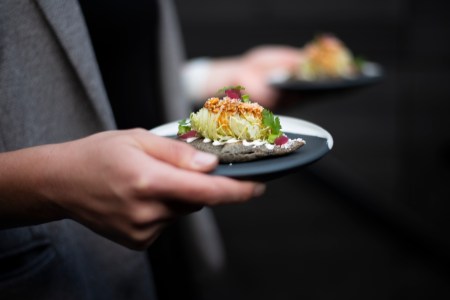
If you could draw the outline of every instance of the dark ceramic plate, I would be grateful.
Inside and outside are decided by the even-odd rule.
[[[291,138],[301,138],[305,140],[306,144],[296,151],[288,155],[276,157],[270,157],[265,159],[242,163],[224,164],[220,164],[211,174],[234,178],[264,181],[276,178],[299,169],[316,161],[328,153],[331,149],[333,145],[333,140],[331,135],[324,129],[310,122],[289,117],[280,116],[280,121],[284,132]],[[158,127],[151,130],[152,133],[164,136],[175,136],[177,131],[178,123],[173,122]]]
[[[383,77],[383,71],[381,66],[372,62],[366,62],[362,67],[362,73],[352,78],[334,79],[310,81],[288,78],[282,75],[274,77],[270,80],[270,84],[280,90],[292,92],[294,91],[301,92],[315,92],[336,90],[367,86],[379,82]]]

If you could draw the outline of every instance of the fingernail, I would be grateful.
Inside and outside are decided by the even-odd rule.
[[[200,151],[197,151],[192,160],[192,165],[195,167],[205,167],[210,166],[216,163],[217,163],[218,158],[215,155]]]
[[[263,195],[266,189],[266,186],[263,184],[256,184],[254,189],[253,192],[253,197],[258,197],[262,195],[262,193]]]

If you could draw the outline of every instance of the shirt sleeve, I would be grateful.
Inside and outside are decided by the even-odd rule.
[[[206,83],[211,70],[211,59],[207,57],[200,57],[193,59],[189,60],[185,65],[182,72],[182,79],[184,90],[189,100],[191,100],[194,104],[199,103],[204,101],[201,96],[206,86]]]

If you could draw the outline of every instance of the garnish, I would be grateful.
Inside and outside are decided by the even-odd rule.
[[[361,72],[364,64],[366,61],[363,57],[359,56],[355,57],[353,61],[356,68],[358,72]]]
[[[183,134],[179,135],[179,138],[184,139],[194,138],[198,137],[198,132],[194,130],[191,130]]]
[[[184,119],[178,122],[178,133],[176,133],[180,136],[189,132],[191,129],[190,119]]]
[[[282,135],[278,137],[274,140],[274,144],[278,146],[284,145],[285,144],[289,142],[289,138],[286,135],[282,134]]]
[[[250,98],[251,97],[247,94],[243,94],[241,98],[242,98],[242,102],[247,103],[251,103]]]
[[[281,130],[281,126],[280,122],[279,117],[275,117],[271,111],[265,108],[262,112],[262,123],[266,126],[270,128],[270,134],[268,138],[268,142],[273,144],[277,138],[281,136],[283,134]]]
[[[218,93],[221,94],[225,93],[226,95],[232,99],[240,99],[241,97],[241,90],[245,90],[245,87],[239,85],[237,86],[228,86],[218,90]]]

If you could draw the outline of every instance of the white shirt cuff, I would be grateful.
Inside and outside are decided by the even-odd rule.
[[[205,89],[211,66],[211,59],[206,57],[200,57],[188,61],[185,65],[182,72],[182,79],[185,92],[188,98],[189,99],[195,102],[199,102],[205,100],[201,98],[202,93]]]

